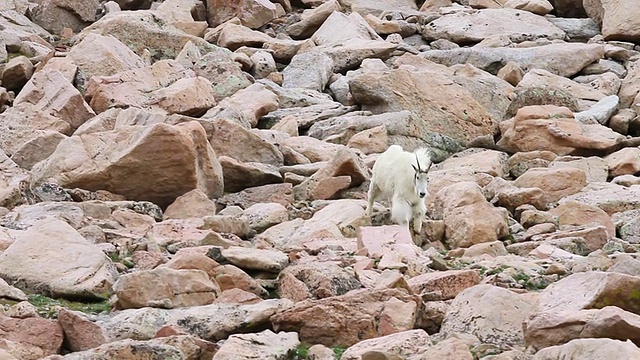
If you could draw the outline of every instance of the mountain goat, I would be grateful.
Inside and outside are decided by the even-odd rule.
[[[422,230],[422,222],[426,213],[426,206],[423,200],[427,194],[428,177],[427,173],[432,164],[429,149],[421,148],[412,153],[404,151],[401,146],[392,145],[378,158],[373,167],[373,172],[368,193],[368,205],[366,211],[368,216],[371,217],[375,200],[381,195],[391,199],[391,217],[395,223],[409,227],[409,222],[413,220],[413,231],[419,234]]]

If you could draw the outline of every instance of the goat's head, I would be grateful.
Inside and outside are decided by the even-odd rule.
[[[428,182],[428,172],[432,164],[430,161],[426,168],[421,168],[419,160],[416,154],[416,165],[411,164],[415,172],[414,179],[414,184],[416,193],[420,198],[424,198],[428,192],[427,190]]]

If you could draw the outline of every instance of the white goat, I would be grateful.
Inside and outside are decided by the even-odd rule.
[[[391,217],[396,224],[408,226],[412,219],[414,232],[420,233],[422,229],[422,222],[426,213],[426,206],[423,200],[427,194],[428,177],[427,173],[432,164],[429,149],[421,148],[412,153],[404,151],[401,146],[392,145],[378,158],[373,167],[373,172],[368,193],[367,215],[371,217],[375,200],[381,195],[391,199]]]

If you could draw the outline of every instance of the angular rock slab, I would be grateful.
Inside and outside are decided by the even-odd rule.
[[[529,41],[544,38],[551,40],[564,39],[565,32],[548,21],[544,17],[538,16],[527,11],[503,8],[505,9],[483,9],[471,12],[460,11],[445,15],[427,24],[423,29],[422,36],[428,40],[445,39],[461,44],[477,43],[490,36],[504,36],[515,42]]]
[[[258,328],[264,328],[268,326],[270,317],[276,313],[291,306],[291,300],[271,299],[252,304],[216,303],[209,305],[184,308],[168,309],[145,308],[122,310],[107,320],[95,322],[106,329],[110,338],[117,340],[132,338],[143,340],[152,339],[162,327],[169,325],[187,333],[208,341],[215,341],[227,338],[230,334],[246,332]]]
[[[340,296],[317,300],[308,300],[297,303],[291,308],[277,313],[271,319],[275,330],[292,331],[298,332],[302,341],[306,341],[323,344],[327,346],[345,345],[350,346],[362,340],[381,336],[400,331],[413,329],[418,309],[417,297],[410,295],[405,291],[398,289],[385,289],[383,290],[359,290]]]
[[[453,301],[448,309],[442,324],[441,333],[446,334],[452,334],[458,332],[474,334],[482,342],[500,346],[509,345],[522,345],[524,341],[522,330],[522,323],[535,308],[536,303],[523,296],[502,288],[490,285],[478,285],[462,291]]]
[[[213,150],[207,140],[205,131],[198,122],[189,122],[177,125],[157,124],[146,126],[134,126],[107,132],[90,133],[71,137],[62,141],[50,157],[36,166],[33,171],[35,177],[39,182],[53,177],[61,187],[80,188],[93,191],[104,190],[123,195],[129,199],[150,201],[162,207],[169,205],[180,195],[197,188],[212,198],[221,196],[223,192],[222,170]]]
[[[165,308],[171,308],[204,305],[212,303],[220,292],[218,285],[211,280],[206,272],[199,270],[176,270],[169,268],[156,268],[158,269],[140,271],[120,276],[113,287],[118,299],[119,305],[123,308],[138,308],[147,306]]]
[[[502,136],[497,145],[502,149],[509,152],[517,152],[541,150],[547,150],[559,155],[567,155],[582,150],[598,150],[603,151],[614,147],[623,140],[624,136],[615,132],[609,128],[599,124],[582,124],[575,119],[572,112],[568,108],[551,105],[534,105],[520,108],[514,118],[499,123]]]
[[[456,64],[470,64],[491,73],[495,74],[509,62],[514,62],[525,72],[534,68],[544,69],[554,74],[566,77],[573,76],[588,65],[604,57],[604,49],[602,45],[596,44],[568,43],[560,43],[528,48],[507,48],[503,47],[495,48],[474,47],[449,50],[430,50],[420,54],[426,59],[449,66]]]
[[[608,339],[575,339],[564,345],[548,347],[539,351],[533,358],[533,360],[555,360],[559,359],[568,360],[575,360],[588,359],[597,360],[620,359],[636,359],[640,358],[640,349],[630,341],[623,342],[618,340]]]
[[[623,310],[615,306],[607,306],[601,309],[595,309],[576,311],[552,311],[532,314],[523,324],[524,333],[526,346],[531,346],[536,349],[541,349],[552,346],[564,344],[574,339],[583,338],[611,338],[619,340],[632,340],[637,346],[640,342],[640,316]]]
[[[490,135],[494,133],[496,129],[495,123],[483,107],[461,86],[452,84],[450,79],[443,75],[433,72],[411,71],[403,68],[381,72],[368,71],[354,76],[349,81],[350,88],[356,102],[362,105],[362,109],[370,111],[377,114],[396,111],[409,110],[422,121],[416,121],[415,126],[449,137],[461,143],[466,143],[479,136]]]
[[[624,310],[640,315],[640,301],[638,301],[638,288],[640,288],[640,277],[611,272],[589,271],[570,275],[552,284],[541,293],[538,309],[539,312],[554,311],[576,311],[588,309],[598,309],[607,306],[616,306]]]
[[[43,292],[53,297],[96,299],[106,299],[112,292],[112,286],[118,276],[115,267],[105,254],[97,247],[90,243],[68,224],[62,221],[53,219],[45,219],[39,221],[23,233],[19,235],[14,243],[0,255],[0,276],[22,288]]]

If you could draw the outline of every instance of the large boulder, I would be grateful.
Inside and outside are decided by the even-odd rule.
[[[552,360],[563,359],[570,360],[591,359],[595,360],[616,359],[631,359],[640,358],[640,349],[630,341],[625,342],[611,339],[575,339],[563,345],[549,347],[541,350],[534,355],[533,360]]]
[[[575,311],[602,308],[606,306],[614,306],[640,315],[640,304],[637,300],[637,288],[640,283],[640,277],[618,273],[593,271],[573,274],[559,281],[552,284],[541,293],[538,312],[559,311]]]
[[[95,116],[95,113],[84,100],[81,94],[65,76],[60,72],[56,70],[42,70],[35,73],[16,97],[14,104],[29,103],[33,104],[37,108],[61,119],[67,122],[74,130],[89,119]]]
[[[418,298],[401,289],[386,289],[382,290],[357,290],[341,296],[336,296],[318,300],[307,300],[296,303],[293,307],[277,313],[271,318],[275,330],[292,331],[298,332],[301,340],[313,343],[319,343],[329,346],[350,346],[362,340],[386,335],[400,331],[413,329],[419,307]]]
[[[158,268],[153,270],[139,271],[121,276],[116,282],[113,287],[118,299],[119,306],[123,308],[136,308],[148,306],[168,308],[203,305],[211,304],[220,292],[218,285],[211,280],[206,272],[199,270],[176,270],[169,268]]]
[[[207,140],[205,132],[201,125],[195,121],[176,125],[158,124],[147,126],[128,127],[107,132],[90,133],[71,137],[62,141],[50,157],[36,166],[33,171],[37,182],[51,178],[55,179],[61,187],[76,187],[94,191],[102,189],[123,195],[130,199],[151,201],[161,206],[167,206],[179,196],[197,187],[210,197],[220,197],[223,191],[222,171],[214,152]]]
[[[634,6],[635,2],[632,0],[615,1],[611,0],[585,0],[583,3],[584,8],[589,16],[591,18],[602,27],[602,34],[605,40],[619,40],[633,42],[640,40],[640,22],[638,19],[638,12]]]
[[[363,109],[378,114],[395,111],[410,110],[415,117],[422,121],[415,121],[415,126],[422,128],[429,132],[436,133],[465,144],[477,137],[494,134],[496,127],[495,123],[487,112],[461,85],[451,84],[451,80],[447,76],[431,71],[410,71],[406,67],[382,72],[367,71],[353,76],[348,83],[357,103],[361,104]],[[435,140],[430,142],[438,144]]]
[[[216,46],[199,37],[188,34],[172,25],[158,13],[151,10],[139,10],[135,11],[121,11],[104,17],[82,30],[78,35],[78,39],[84,39],[90,32],[106,36],[110,35],[116,38],[136,53],[141,55],[146,48],[155,60],[168,59],[174,59],[186,44],[191,41],[204,53],[215,50]]]
[[[522,330],[522,323],[535,309],[536,304],[529,296],[517,294],[509,290],[491,285],[486,284],[475,286],[462,291],[453,301],[447,311],[440,332],[448,336],[457,332],[474,334],[482,342],[502,346],[524,345],[524,338]]]
[[[266,328],[269,324],[269,320],[275,313],[291,306],[291,301],[283,299],[270,299],[251,304],[223,303],[216,303],[208,305],[171,309],[146,308],[122,310],[110,318],[97,321],[96,323],[104,328],[111,339],[118,340],[133,338],[140,340],[146,340],[154,338],[159,330],[166,325],[208,341],[216,341],[227,338],[230,334],[247,332],[251,330]]]
[[[483,9],[470,12],[460,11],[445,15],[429,23],[423,29],[422,34],[427,40],[446,39],[461,44],[477,43],[490,36],[497,36],[501,35],[508,38],[514,42],[544,38],[552,40],[557,39],[564,39],[566,33],[544,18],[523,10],[505,9]],[[494,21],[499,18],[499,22]]]
[[[14,243],[0,255],[0,276],[22,288],[34,291],[41,291],[53,297],[65,297],[73,299],[106,299],[112,292],[112,285],[116,281],[117,273],[114,266],[106,255],[97,247],[89,242],[68,224],[62,221],[54,219],[46,219],[39,221],[26,231],[18,235]]]
[[[500,123],[501,137],[497,144],[502,149],[512,153],[517,152],[541,150],[548,150],[560,155],[565,155],[584,150],[598,150],[602,151],[612,148],[623,140],[624,136],[615,132],[609,128],[599,124],[583,124],[575,119],[572,112],[568,108],[549,105],[538,105],[534,106],[526,106],[518,110],[515,117]]]
[[[456,64],[471,64],[490,73],[495,74],[509,62],[515,62],[524,72],[536,68],[543,69],[557,75],[568,77],[574,75],[590,64],[604,57],[604,45],[596,44],[570,43],[559,43],[526,48],[510,47],[499,47],[495,48],[474,46],[470,48],[462,48],[450,50],[430,50],[422,53],[421,56],[432,61],[449,66]]]
[[[61,349],[64,335],[61,327],[58,322],[53,320],[35,317],[31,317],[23,319],[8,317],[0,314],[0,340],[4,344],[3,348],[8,347],[10,353],[15,352],[16,358],[12,357],[8,357],[8,359],[15,359],[34,360],[59,353]],[[30,351],[20,351],[21,347]]]

